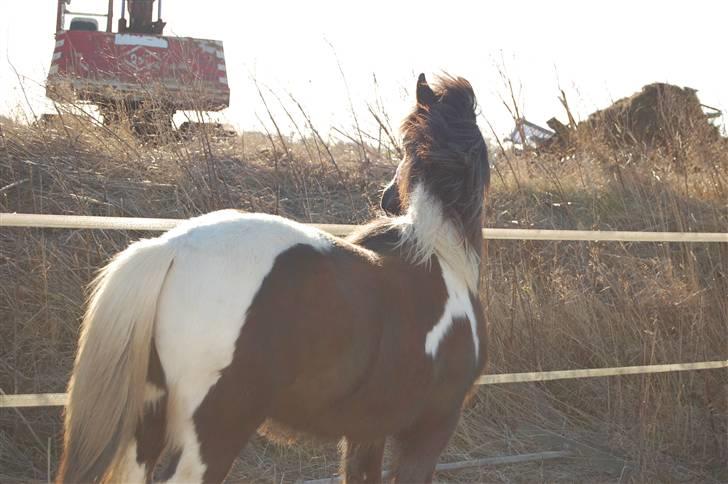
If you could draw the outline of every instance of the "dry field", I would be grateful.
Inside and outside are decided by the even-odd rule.
[[[0,122],[0,211],[124,216],[185,217],[225,207],[277,213],[305,222],[361,223],[377,214],[379,189],[395,168],[396,149],[386,137],[367,141],[357,133],[347,142],[327,144],[309,127],[295,141],[276,132],[221,138],[205,132],[183,141],[170,137],[143,144],[123,129],[108,129],[83,117],[66,115],[63,124],[26,126],[7,120]],[[482,294],[489,318],[490,372],[548,370],[728,359],[728,247],[720,244],[609,243],[490,241],[482,275]],[[442,462],[498,455],[566,449],[574,450],[574,458],[440,474],[438,480],[460,482],[598,481],[603,482],[728,482],[728,370],[482,387],[468,408]],[[490,150],[495,168],[487,205],[487,227],[728,232],[728,148],[698,129],[659,149],[615,145],[592,133],[579,132],[568,149],[545,153]],[[6,393],[62,392],[71,368],[86,285],[106,258],[143,233],[78,230],[0,229],[0,389]],[[61,409],[1,409],[0,414],[0,482],[45,480],[59,459]],[[241,455],[229,481],[287,482],[332,475],[337,468],[336,443],[304,442],[288,447],[257,438]]]

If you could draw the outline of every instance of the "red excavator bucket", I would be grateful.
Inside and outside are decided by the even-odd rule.
[[[142,102],[159,102],[175,110],[191,110],[214,111],[222,109],[229,105],[229,90],[222,42],[213,40],[80,30],[57,31],[56,43],[47,83],[47,96],[58,102],[72,102],[69,96],[96,104],[108,104],[121,101]]]

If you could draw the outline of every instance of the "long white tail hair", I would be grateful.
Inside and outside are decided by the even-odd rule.
[[[64,451],[58,475],[58,482],[90,482],[110,480],[134,434],[144,409],[144,394],[158,301],[165,279],[174,259],[174,247],[163,238],[138,241],[116,256],[99,274],[92,284],[92,291],[83,321],[78,351],[68,389],[69,399],[65,413]]]

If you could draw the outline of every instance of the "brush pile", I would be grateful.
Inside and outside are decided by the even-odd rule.
[[[576,123],[568,108],[568,104],[562,92],[561,102],[566,109],[569,120],[568,126],[553,118],[547,122],[557,135],[551,140],[551,145],[572,146],[582,140],[589,144],[597,140],[607,145],[609,149],[616,151],[627,149],[631,151],[658,150],[669,156],[678,157],[694,144],[725,143],[721,138],[718,129],[710,120],[721,115],[719,110],[700,103],[696,89],[685,88],[663,83],[654,83],[645,86],[638,92],[628,97],[618,100],[605,109],[594,112],[584,122]],[[675,160],[680,163],[688,160]]]

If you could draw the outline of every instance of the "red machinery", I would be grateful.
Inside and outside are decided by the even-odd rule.
[[[114,1],[108,0],[107,11],[101,14],[70,12],[67,7],[71,0],[58,0],[55,49],[47,81],[47,96],[57,102],[85,101],[98,106],[107,122],[114,119],[121,107],[132,113],[152,106],[169,120],[176,110],[217,111],[229,106],[229,93],[223,47],[221,41],[166,36],[162,35],[165,24],[161,19],[161,0],[157,0],[157,20],[153,21],[153,8],[155,0],[121,0],[121,17],[118,22],[117,32],[112,32]],[[100,31],[96,18],[106,18],[105,31]],[[74,15],[66,29],[66,17]],[[125,20],[128,9],[129,23]]]

